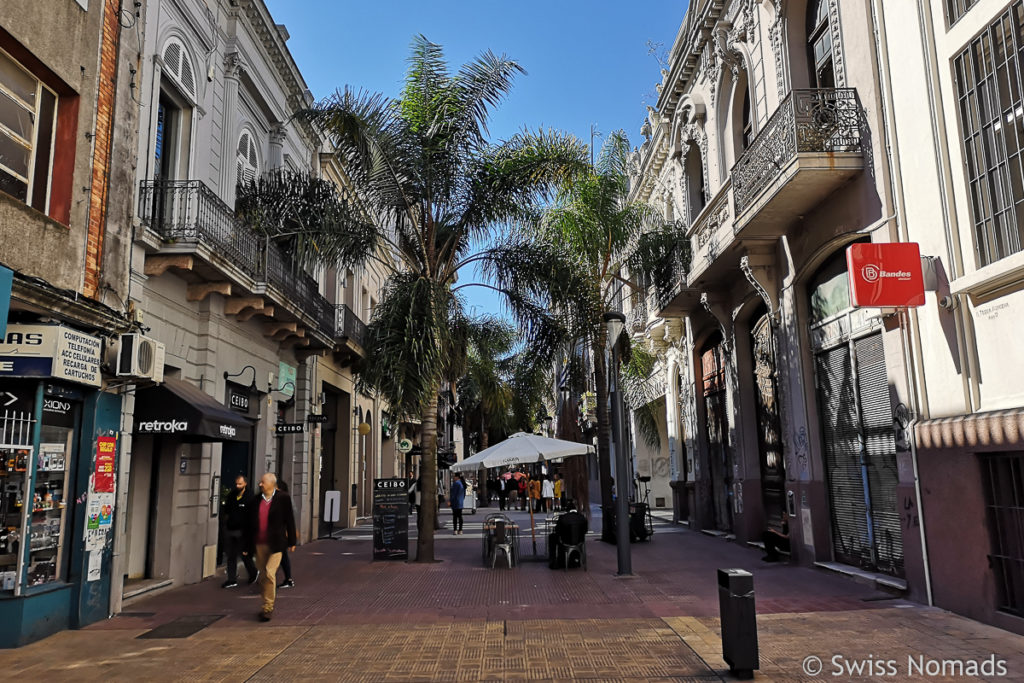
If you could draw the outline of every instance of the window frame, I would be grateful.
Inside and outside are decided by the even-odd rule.
[[[262,156],[260,152],[260,146],[258,142],[258,138],[253,130],[249,126],[245,126],[240,131],[235,145],[236,153],[236,188],[243,186],[244,182],[248,182],[250,179],[244,178],[244,167],[239,167],[239,162],[242,155],[241,146],[242,140],[245,136],[249,137],[251,151],[255,157],[255,164],[251,164],[248,158],[250,149],[246,149],[244,164],[252,165],[253,169],[252,181],[260,177],[262,165]]]
[[[32,140],[27,140],[15,131],[0,123],[0,134],[4,135],[16,144],[27,149],[29,153],[29,163],[26,178],[0,160],[0,171],[26,185],[24,204],[49,215],[58,125],[58,115],[61,103],[60,95],[7,50],[0,48],[0,53],[16,67],[35,82],[34,104],[30,105],[0,80],[0,96],[6,96],[16,105],[29,112],[32,118]],[[52,97],[52,119],[50,123],[50,137],[47,152],[46,191],[40,207],[34,199],[38,174],[36,166],[39,157],[41,120],[40,111],[42,104],[44,90]]]
[[[806,45],[810,84],[811,88],[826,88],[835,86],[835,46],[830,35],[831,29],[831,21],[826,0],[812,0],[808,3],[805,23]],[[829,39],[829,48],[826,57],[819,62],[815,56],[815,45],[826,35]],[[820,67],[827,64],[832,77],[832,85],[822,85],[819,76],[822,71]],[[817,12],[812,18],[812,10],[825,6],[824,18],[819,22],[812,24],[813,20],[817,18]]]
[[[969,215],[976,268],[982,268],[1024,251],[1024,198],[1024,57],[1024,0],[1016,0],[1001,11],[988,25],[969,39],[950,59],[950,79],[955,96],[966,204]],[[1000,39],[1010,39],[1009,49],[998,43]],[[1009,138],[1016,139],[1016,145],[1011,148]]]

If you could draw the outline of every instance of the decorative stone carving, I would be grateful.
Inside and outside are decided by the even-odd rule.
[[[707,154],[708,142],[706,133],[702,125],[695,123],[691,123],[682,127],[680,131],[680,146],[682,147],[686,144],[692,143],[696,144],[699,150],[701,157],[703,176],[701,180],[705,197],[710,197],[708,174],[708,163]],[[696,216],[687,216],[687,222],[689,225]]]
[[[836,86],[843,88],[846,84],[845,63],[843,54],[842,43],[842,34],[840,20],[839,0],[829,0],[829,22],[832,40],[833,62]]]
[[[235,79],[239,78],[244,68],[240,55],[237,51],[233,51],[226,54],[224,58],[224,62],[225,78],[231,78]]]
[[[777,80],[777,89],[779,100],[783,99],[788,91],[788,75],[785,66],[785,21],[784,16],[780,11],[776,17],[770,28],[770,36],[772,51],[774,56]]]

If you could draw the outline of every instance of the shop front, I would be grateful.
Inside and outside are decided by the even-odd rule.
[[[139,390],[135,399],[132,465],[128,483],[127,560],[124,594],[126,599],[166,586],[197,582],[216,568],[217,526],[221,488],[222,456],[227,443],[246,451],[252,442],[253,422],[244,415],[225,406],[193,384],[179,379],[166,378],[163,384]],[[247,458],[237,458],[232,467],[246,467]]]
[[[102,339],[63,325],[11,324],[0,346],[0,647],[15,647],[70,627],[76,628],[107,617],[110,581],[121,397],[100,391]]]

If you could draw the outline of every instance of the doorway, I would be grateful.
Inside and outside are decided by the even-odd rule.
[[[711,480],[712,502],[715,528],[720,531],[732,531],[731,491],[732,479],[732,466],[728,438],[728,428],[725,371],[726,373],[724,344],[721,335],[716,333],[702,354],[703,390],[706,415],[706,435],[708,446],[709,467],[707,471]]]
[[[773,321],[764,306],[754,317],[754,323],[751,328],[751,345],[754,382],[762,497],[765,519],[769,527],[781,529],[785,498],[785,473],[778,398],[775,341]]]

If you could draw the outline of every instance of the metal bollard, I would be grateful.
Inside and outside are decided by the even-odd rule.
[[[751,572],[740,569],[720,569],[716,572],[718,577],[723,657],[730,667],[730,671],[739,679],[753,679],[753,671],[759,669],[759,661],[753,579]]]

